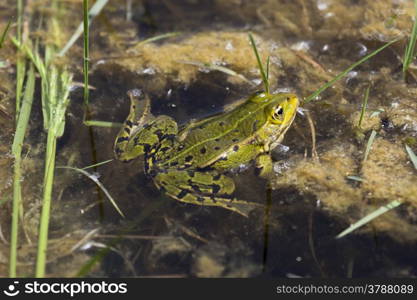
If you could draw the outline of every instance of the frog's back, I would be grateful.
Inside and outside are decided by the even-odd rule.
[[[165,167],[186,168],[191,166],[200,167],[205,167],[220,159],[226,159],[226,152],[236,150],[240,147],[239,146],[251,139],[256,131],[266,122],[266,116],[263,109],[259,104],[248,101],[244,104],[233,110],[190,125],[183,130],[179,135],[184,134],[185,138],[173,144],[173,152],[168,155],[161,154],[158,159],[160,167]]]

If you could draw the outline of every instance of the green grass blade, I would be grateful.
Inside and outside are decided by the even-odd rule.
[[[55,164],[56,150],[56,138],[54,133],[51,129],[48,132],[46,149],[45,166],[43,189],[43,195],[41,215],[38,242],[37,259],[35,273],[35,277],[41,278],[45,276],[46,260],[48,237],[50,214],[50,210],[52,198],[52,191],[53,185]]]
[[[362,105],[360,117],[358,123],[358,128],[360,129],[366,109],[367,109],[367,105],[368,101],[369,93],[371,85],[369,85],[366,90],[365,92],[364,99]]]
[[[93,120],[85,120],[84,123],[84,125],[89,126],[103,127],[110,128],[119,128],[124,124],[116,122],[112,122]]]
[[[81,22],[76,30],[67,43],[58,54],[58,56],[64,56],[66,53],[83,33],[84,29],[84,22],[85,21]],[[92,6],[88,13],[88,22],[89,26],[91,25],[92,21],[101,11],[108,2],[108,0],[97,0]]]
[[[336,82],[342,78],[353,69],[369,59],[399,40],[400,39],[395,39],[389,42],[388,42],[376,50],[354,63],[349,67],[337,75],[331,80],[322,86],[304,100],[304,104],[308,103],[314,99],[324,91],[331,86]]]
[[[46,102],[48,87],[48,82],[47,69],[45,64],[37,52],[32,50],[32,47],[27,43],[22,43],[18,40],[13,37],[11,39],[15,45],[21,52],[26,54],[29,59],[35,66],[42,80],[41,83],[41,96],[43,116],[44,127],[45,129],[49,127],[50,116],[50,112],[49,107]],[[18,100],[18,97],[15,98]],[[19,78],[18,83],[19,85]]]
[[[63,135],[65,126],[65,116],[66,110],[69,104],[70,99],[69,97],[70,89],[72,82],[72,75],[66,70],[61,70],[59,74],[59,79],[57,83],[55,98],[55,107],[51,110],[55,113],[50,117],[53,118],[54,129],[56,137],[60,137]],[[55,90],[55,88],[52,89]]]
[[[17,38],[20,43],[22,40],[22,36],[23,12],[23,0],[17,0]]]
[[[156,41],[163,39],[172,37],[177,36],[181,34],[181,32],[169,32],[171,33],[167,33],[155,36],[144,40],[137,43],[136,46],[142,45],[145,44]]]
[[[87,166],[81,169],[84,170],[91,168],[95,168],[95,167],[103,165],[108,163],[114,160],[115,159],[111,159],[101,162],[91,165]]]
[[[16,104],[15,108],[16,112],[16,121],[17,121],[19,114],[21,103],[21,99],[23,90],[24,78],[26,71],[26,62],[19,50],[16,53],[17,56],[16,61]],[[21,45],[22,41],[22,31],[23,9],[23,0],[17,0],[17,27],[16,32],[17,36],[17,40]]]
[[[21,214],[22,199],[21,190],[22,173],[21,168],[21,155],[23,143],[32,107],[34,91],[35,89],[35,74],[33,66],[32,64],[28,71],[27,78],[23,100],[22,107],[20,111],[12,147],[12,152],[14,159],[13,194],[11,234],[10,248],[9,271],[9,277],[16,277],[17,258],[19,223],[19,217]]]
[[[81,267],[75,276],[76,277],[86,277],[91,271],[96,264],[102,261],[107,254],[111,251],[112,247],[113,244],[117,244],[118,241],[115,241],[115,242],[111,244],[106,247],[101,249],[90,259]]]
[[[17,56],[18,55],[17,59],[16,60],[16,92],[15,90],[16,98],[16,108],[15,106],[16,112],[16,122],[18,119],[18,117],[20,113],[21,101],[23,89],[25,72],[26,72],[26,60],[20,55],[18,50]]]
[[[379,208],[366,216],[353,224],[349,227],[337,235],[336,238],[337,239],[341,238],[349,234],[359,228],[365,225],[381,215],[397,207],[402,204],[402,202],[395,200],[393,201],[392,201],[386,205]]]
[[[267,93],[269,93],[269,83],[268,78],[265,72],[257,49],[256,44],[251,33],[249,33],[249,38],[255,54],[262,79],[264,84],[266,94]]]
[[[417,157],[416,155],[408,145],[405,145],[406,150],[413,164],[415,169],[417,170]]]
[[[270,56],[267,57],[266,68],[266,79],[268,83],[269,81],[270,65]]]
[[[180,63],[197,66],[203,69],[215,70],[216,71],[222,72],[228,75],[238,77],[244,81],[250,84],[254,84],[249,80],[244,76],[245,75],[240,74],[233,70],[226,67],[216,65],[207,63],[203,63],[195,61],[184,61],[180,60],[182,61],[177,61]]]
[[[353,175],[349,175],[351,176],[346,176],[346,178],[354,181],[363,182],[363,179],[361,177]]]
[[[6,27],[3,32],[0,38],[0,50],[3,46],[3,44],[7,36],[8,32],[10,28],[11,22],[11,20],[9,20],[9,21],[6,26]]]
[[[83,48],[84,52],[83,59],[83,67],[84,87],[84,105],[88,105],[89,103],[89,48],[89,29],[88,4],[88,0],[83,0],[83,38],[84,44]]]
[[[35,72],[32,64],[28,71],[27,79],[20,114],[18,120],[15,134],[12,146],[12,153],[17,153],[22,147],[24,138],[29,121],[33,101],[33,97],[35,88]]]
[[[102,190],[109,200],[119,214],[123,217],[125,217],[125,216],[120,209],[113,198],[108,191],[98,179],[96,175],[88,173],[87,171],[74,167],[63,166],[61,167],[56,167],[59,168],[66,169],[70,169],[80,173],[86,176],[90,179],[97,184],[98,187]]]
[[[409,42],[406,47],[403,62],[403,67],[402,69],[404,74],[406,73],[415,55],[415,47],[417,36],[417,0],[414,0],[414,8],[415,12],[414,21],[410,38]]]
[[[369,137],[365,151],[365,153],[364,157],[363,162],[366,161],[370,152],[372,145],[377,134],[377,132],[373,130],[372,131],[370,137]]]
[[[53,185],[55,165],[56,147],[57,138],[63,134],[65,123],[65,113],[69,100],[69,93],[71,82],[71,76],[67,71],[58,70],[53,64],[46,71],[45,78],[41,78],[44,83],[42,93],[45,94],[45,104],[48,108],[49,125],[47,129],[48,133],[47,138],[43,192],[42,208],[39,233],[37,259],[35,277],[44,277],[46,264],[46,256],[51,205]]]

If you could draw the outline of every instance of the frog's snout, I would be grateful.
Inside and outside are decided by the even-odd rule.
[[[297,96],[295,94],[290,96],[289,96],[287,100],[288,101],[288,105],[291,107],[296,109],[299,105],[300,102]]]

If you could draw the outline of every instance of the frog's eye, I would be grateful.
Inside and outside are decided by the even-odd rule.
[[[275,108],[273,115],[273,119],[278,121],[282,121],[283,117],[283,115],[284,111],[281,105],[279,105],[279,106]]]

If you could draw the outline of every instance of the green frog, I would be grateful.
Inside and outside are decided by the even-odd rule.
[[[114,150],[117,159],[126,162],[143,155],[145,163],[145,172],[153,181],[157,187],[171,197],[179,201],[198,205],[222,207],[245,216],[254,208],[260,206],[256,203],[236,199],[234,195],[235,185],[233,179],[228,175],[228,171],[239,169],[240,166],[255,162],[255,166],[261,176],[266,178],[272,171],[271,150],[279,144],[294,120],[299,102],[297,95],[286,93],[270,94],[266,92],[257,92],[244,101],[227,108],[223,112],[201,120],[192,120],[181,128],[173,118],[165,115],[153,116],[150,111],[150,101],[146,94],[136,89],[127,93],[131,100],[130,112],[121,130],[115,139]]]

